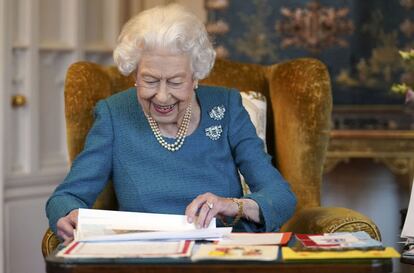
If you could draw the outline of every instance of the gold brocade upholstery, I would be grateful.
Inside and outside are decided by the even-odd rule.
[[[381,240],[380,233],[375,224],[365,216],[349,209],[339,208],[320,208],[320,190],[322,178],[322,170],[329,139],[330,121],[332,106],[330,79],[326,66],[316,59],[303,58],[269,66],[245,64],[222,60],[217,60],[212,72],[201,84],[215,85],[231,87],[244,91],[254,90],[263,93],[268,100],[267,127],[267,141],[268,151],[273,157],[274,163],[292,187],[298,199],[297,211],[292,219],[282,227],[283,231],[306,233],[319,233],[341,231],[367,231],[373,238]],[[68,69],[65,85],[65,107],[69,155],[71,162],[82,149],[86,135],[93,121],[93,108],[98,100],[133,86],[133,77],[123,77],[115,67],[107,67],[87,62],[77,62]],[[116,209],[116,201],[110,184],[95,202],[95,208]],[[49,229],[42,243],[43,256],[49,254],[59,242]]]

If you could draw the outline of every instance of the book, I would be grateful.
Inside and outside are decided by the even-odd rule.
[[[359,259],[357,258],[366,259],[394,258],[399,258],[400,254],[392,247],[387,247],[382,250],[358,250],[336,251],[296,251],[289,247],[282,247],[282,259],[286,261],[305,260],[309,260],[338,259]]]
[[[279,247],[278,246],[248,245],[226,245],[206,244],[202,244],[195,252],[192,257],[191,256],[192,261],[207,260],[244,260],[271,261],[277,259]]]
[[[362,231],[356,232],[343,232],[309,235],[311,234],[297,234],[295,235],[297,239],[300,243],[300,245],[296,247],[296,250],[302,250],[306,251],[313,250],[325,250],[323,251],[332,250],[337,250],[364,249],[384,249],[384,248],[381,242],[371,238],[366,232]]]

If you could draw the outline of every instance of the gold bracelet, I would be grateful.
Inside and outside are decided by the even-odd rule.
[[[238,210],[237,214],[233,220],[231,224],[226,223],[225,219],[223,217],[222,220],[223,224],[227,227],[231,226],[232,227],[236,225],[239,221],[243,215],[243,202],[235,198],[228,198],[230,199],[235,203],[238,205]]]

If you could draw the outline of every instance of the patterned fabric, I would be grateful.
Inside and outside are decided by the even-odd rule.
[[[136,90],[132,88],[101,101],[97,104],[95,121],[87,137],[84,149],[75,160],[68,175],[47,202],[47,213],[52,230],[56,231],[57,220],[76,208],[91,208],[98,195],[104,188],[109,178],[113,178],[113,183],[120,210],[160,213],[184,214],[186,206],[198,195],[208,192],[225,197],[242,197],[242,191],[238,174],[238,169],[248,180],[252,193],[243,197],[253,199],[258,203],[264,222],[262,227],[247,221],[241,221],[236,230],[251,231],[276,231],[292,216],[295,209],[296,200],[289,187],[276,169],[272,165],[269,156],[264,152],[263,143],[258,137],[246,111],[242,105],[240,93],[223,88],[200,86],[196,93],[201,109],[201,118],[199,126],[187,139],[181,149],[173,153],[161,147],[154,137],[137,99]],[[222,109],[226,109],[225,115],[219,114],[220,118],[212,118],[207,114],[218,105],[223,105]],[[206,136],[205,128],[220,128],[220,130],[212,130],[212,135]]]
[[[364,231],[368,233],[372,238],[381,241],[381,236],[380,231],[373,221],[362,214],[346,208],[334,207],[319,207],[315,208],[306,208],[295,214],[295,215],[288,223],[283,226],[283,231],[294,231],[298,233],[317,234],[339,232],[347,232]]]

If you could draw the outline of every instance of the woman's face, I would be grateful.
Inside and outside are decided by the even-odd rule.
[[[157,122],[161,125],[176,124],[180,123],[185,113],[187,107],[193,99],[195,81],[193,79],[190,64],[190,57],[185,54],[174,54],[162,51],[154,51],[143,54],[138,66],[136,77],[138,99],[145,113],[150,115]]]

